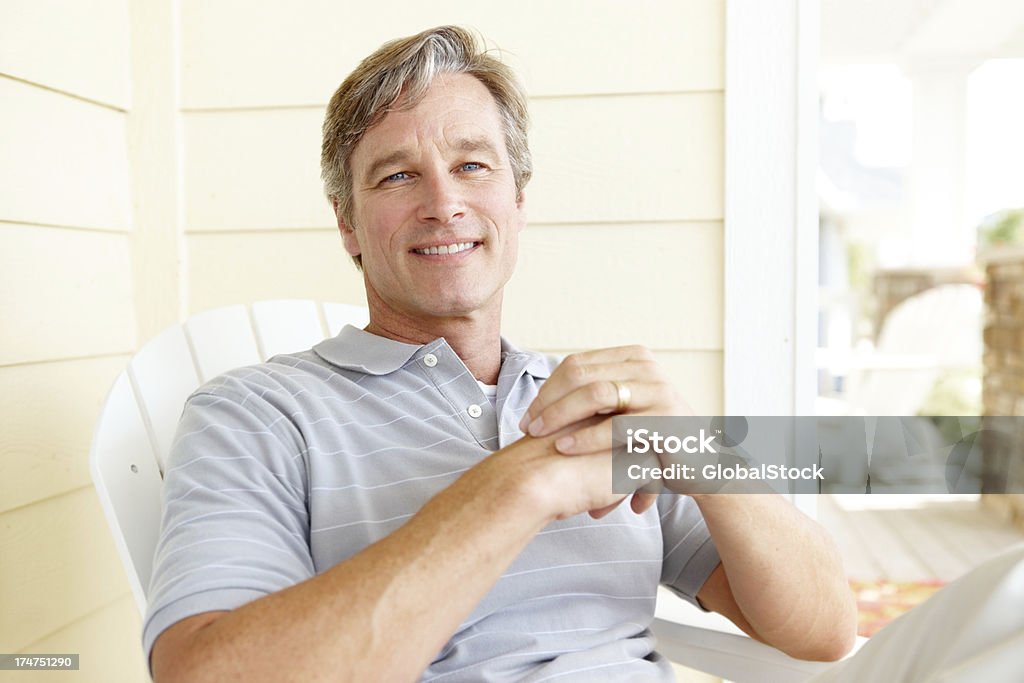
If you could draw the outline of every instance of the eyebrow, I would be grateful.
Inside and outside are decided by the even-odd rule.
[[[403,163],[411,157],[411,151],[401,149],[393,152],[383,157],[376,159],[370,166],[366,174],[366,182],[373,182],[382,171],[387,167]]]
[[[410,149],[400,149],[374,160],[371,164],[366,174],[367,181],[372,181],[387,168],[394,165],[400,165],[407,162],[414,155]],[[451,147],[456,151],[464,153],[471,153],[482,152],[491,154],[495,157],[499,156],[497,151],[490,139],[484,136],[466,137],[456,139]]]
[[[466,138],[459,138],[453,146],[457,150],[463,152],[486,152],[497,155],[497,151],[489,138],[481,136]]]

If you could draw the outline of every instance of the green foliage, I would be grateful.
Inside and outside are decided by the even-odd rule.
[[[978,228],[978,249],[996,246],[1003,244],[1024,244],[1024,208],[1002,210],[986,217]]]
[[[979,368],[946,370],[939,376],[917,414],[921,416],[957,416],[980,415],[982,407],[981,394],[982,372]]]
[[[869,248],[861,242],[852,241],[847,244],[847,262],[850,286],[852,289],[866,294],[870,292],[871,279],[874,268]]]

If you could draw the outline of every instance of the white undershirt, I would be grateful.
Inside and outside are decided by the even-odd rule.
[[[497,385],[489,385],[477,380],[477,382],[481,389],[492,405],[496,407]]]

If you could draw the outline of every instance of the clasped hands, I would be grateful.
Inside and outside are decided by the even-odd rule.
[[[537,438],[563,432],[554,442],[555,450],[566,456],[607,454],[609,474],[611,472],[612,414],[659,416],[693,415],[692,410],[667,379],[664,371],[647,348],[640,346],[625,346],[582,352],[567,356],[546,381],[522,418],[520,429],[529,436]],[[631,506],[635,513],[642,513],[655,503],[658,494],[636,492],[631,498]],[[590,510],[591,516],[598,518],[608,513],[621,503],[621,499],[611,504]]]

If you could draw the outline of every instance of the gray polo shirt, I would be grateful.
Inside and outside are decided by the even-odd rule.
[[[156,636],[173,623],[202,611],[230,610],[323,572],[397,529],[435,495],[490,453],[520,438],[519,420],[558,359],[516,349],[502,340],[502,363],[493,404],[444,338],[422,346],[399,343],[347,326],[339,335],[301,353],[278,356],[263,364],[231,371],[198,389],[186,404],[165,473],[163,517],[143,634],[147,659]],[[660,496],[658,505],[638,516],[625,505],[598,521],[585,514],[552,523],[536,535],[424,672],[423,681],[531,680],[673,680],[669,666],[656,653],[648,630],[660,581],[691,601],[720,559],[695,504],[688,497]]]

